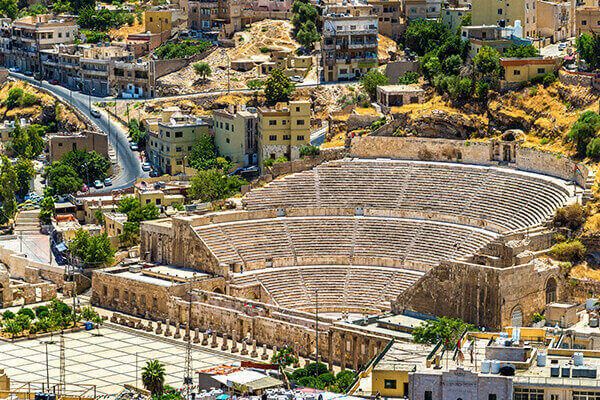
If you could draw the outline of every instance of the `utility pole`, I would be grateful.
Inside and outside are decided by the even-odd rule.
[[[319,310],[318,297],[318,289],[315,289],[315,322],[316,344],[316,360],[317,368],[315,368],[317,374],[318,374],[319,354],[319,330],[318,325],[319,319],[318,314]]]
[[[190,283],[190,287],[188,293],[188,304],[187,333],[186,350],[185,360],[184,381],[184,385],[186,389],[186,400],[190,399],[191,390],[193,382],[192,354],[191,335],[192,297],[193,284],[196,278],[195,273]]]
[[[50,387],[49,380],[49,363],[48,346],[49,342],[47,340],[46,342],[44,342],[45,348],[45,352],[46,372],[46,389],[48,392]]]
[[[66,375],[65,370],[66,372],[65,359],[65,346],[64,337],[62,332],[61,330],[60,341],[60,376],[59,389],[62,395],[66,392]]]

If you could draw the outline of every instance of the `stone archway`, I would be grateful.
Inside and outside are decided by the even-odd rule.
[[[513,309],[511,313],[511,326],[515,327],[519,327],[523,326],[523,313],[522,308],[518,305],[513,308]]]
[[[546,302],[547,303],[552,303],[557,301],[558,288],[556,287],[558,286],[555,277],[551,276],[546,282],[545,288]]]
[[[221,288],[217,287],[213,289],[213,292],[219,294],[223,294],[223,290]]]

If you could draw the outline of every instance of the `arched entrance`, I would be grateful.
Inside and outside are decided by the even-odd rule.
[[[547,280],[545,288],[546,299],[546,303],[551,303],[556,302],[557,298],[557,283],[555,277],[551,277]]]
[[[523,313],[521,307],[517,305],[513,310],[511,314],[511,326],[516,327],[521,327],[523,324]]]
[[[217,287],[213,289],[213,292],[219,294],[223,294],[223,290],[222,292],[221,288]]]

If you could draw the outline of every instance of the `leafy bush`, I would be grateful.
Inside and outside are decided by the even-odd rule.
[[[3,312],[2,317],[4,321],[9,320],[14,318],[15,317],[15,313],[9,310],[7,310]]]
[[[582,261],[585,257],[586,251],[586,247],[578,240],[574,240],[555,244],[551,249],[549,254],[553,258],[560,261],[566,261],[575,262]]]
[[[248,89],[257,90],[261,88],[265,85],[265,82],[263,80],[257,79],[252,79],[247,82],[247,85]]]
[[[120,27],[126,24],[132,25],[134,22],[135,16],[123,10],[111,10],[105,9],[97,10],[92,6],[88,6],[79,11],[78,22],[80,27],[87,30],[105,32],[111,29]]]
[[[38,318],[42,318],[50,316],[49,315],[49,309],[47,306],[41,305],[43,306],[39,306],[34,309],[36,317]]]
[[[590,141],[595,138],[597,133],[600,129],[600,115],[593,111],[584,111],[572,127],[568,134],[567,139],[575,144],[577,150],[577,154],[581,157],[585,156],[587,150],[587,146]]]
[[[542,314],[535,312],[532,317],[532,322],[535,323],[536,323],[540,322],[544,320],[544,316]]]
[[[24,315],[30,318],[30,319],[34,319],[36,318],[36,314],[35,313],[32,309],[24,307],[17,312],[17,315]]]
[[[274,165],[275,164],[284,163],[289,161],[286,156],[281,156],[275,159],[269,158],[264,160],[263,162],[263,166],[268,167],[270,167]]]
[[[398,84],[406,84],[404,85],[412,84],[416,84],[418,83],[419,75],[417,72],[412,71],[408,71],[402,76],[398,79]]]
[[[319,147],[311,145],[304,145],[300,147],[299,152],[300,156],[303,157],[312,156],[316,156],[320,154],[320,150]]]
[[[555,214],[553,220],[553,224],[558,227],[566,227],[574,231],[580,228],[584,224],[586,217],[586,212],[584,207],[577,203],[576,203],[558,209]]]
[[[371,99],[375,99],[377,87],[389,84],[389,80],[386,75],[382,73],[377,69],[372,69],[360,78],[360,83],[364,91],[369,95]]]
[[[110,37],[106,32],[81,29],[80,33],[84,35],[86,43],[90,43],[95,44],[110,41]]]
[[[192,178],[191,185],[189,192],[189,196],[193,199],[197,199],[203,202],[210,202],[226,198],[233,195],[239,191],[243,185],[248,184],[245,180],[237,176],[228,176],[222,171],[214,169],[210,169],[205,171],[199,171],[197,175]]]
[[[204,40],[186,40],[178,43],[168,42],[162,45],[155,50],[155,55],[160,59],[166,59],[187,58],[203,52],[212,47],[211,42]]]
[[[474,329],[473,325],[468,324],[459,319],[444,317],[440,317],[440,318],[423,322],[413,330],[413,338],[417,343],[434,344],[441,340],[445,347],[451,348],[457,341],[459,336],[466,330],[470,330]]]
[[[586,147],[586,156],[595,160],[599,160],[600,158],[600,138],[595,138],[590,141]]]
[[[263,47],[265,46],[261,47],[259,48],[261,49],[259,49],[261,53],[267,53],[271,50],[267,47]]]

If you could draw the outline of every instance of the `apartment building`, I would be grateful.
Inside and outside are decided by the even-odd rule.
[[[33,16],[28,16],[15,20],[10,28],[10,42],[7,42],[8,52],[5,56],[5,65],[8,67],[15,67],[19,68],[23,71],[40,72],[41,66],[39,51],[52,48],[57,45],[73,44],[78,35],[78,26],[74,17],[68,16],[56,16],[48,14]]]
[[[324,80],[328,82],[355,80],[359,78],[371,69],[378,66],[378,18],[374,11],[372,6],[362,3],[355,2],[342,5],[326,5],[322,19],[323,23],[322,42],[321,44]]]
[[[470,7],[453,7],[450,6],[443,8],[441,13],[442,17],[442,22],[448,26],[452,31],[456,32],[459,27],[460,27],[463,20],[470,12]]]
[[[523,37],[532,37],[536,36],[537,30],[536,0],[478,0],[472,2],[472,25],[498,25],[502,27],[515,24],[515,21],[521,21],[521,25],[523,29]]]
[[[530,44],[531,42],[517,37],[513,35],[513,30],[508,28],[504,28],[497,26],[485,26],[465,26],[461,28],[461,36],[463,40],[468,40],[470,43],[470,48],[469,57],[474,58],[484,46],[494,48],[501,54],[507,49],[513,45],[519,45]]]
[[[436,19],[440,17],[442,8],[443,2],[442,0],[404,0],[404,12],[405,16],[408,20],[421,19]]]
[[[576,35],[580,35],[583,33],[587,33],[591,32],[600,33],[600,4],[595,6],[587,6],[577,7],[576,11],[575,20],[575,27]]]
[[[406,29],[406,25],[402,15],[402,0],[367,0],[367,3],[372,6],[374,12],[378,18],[378,25],[379,33],[395,40],[398,40],[400,36]]]
[[[148,124],[149,127],[157,126],[150,130],[149,138],[147,146],[147,150],[149,155],[149,161],[158,172],[172,175],[184,172],[187,165],[187,157],[196,142],[201,135],[210,135],[211,131],[212,121],[206,119],[184,114],[179,110],[175,108],[165,110],[156,125]]]
[[[188,1],[188,28],[195,30],[199,30],[223,37],[227,37],[243,28],[241,18],[244,5],[241,0],[202,0],[200,1]]]
[[[109,157],[108,150],[109,146],[108,141],[108,137],[105,133],[96,131],[84,131],[73,134],[64,132],[52,134],[48,136],[49,162],[60,160],[64,154],[74,150],[95,151],[107,158]]]
[[[573,36],[572,27],[572,1],[564,1],[560,0],[554,1],[542,0],[538,0],[536,9],[537,21],[537,32],[539,37],[548,38],[554,43],[568,38]]]
[[[274,108],[262,107],[258,109],[258,140],[259,162],[261,163],[268,158],[275,159],[284,156],[291,160],[299,158],[299,150],[301,146],[310,144],[310,129],[311,109],[310,102],[306,101],[291,101],[288,103],[278,103]]]
[[[138,60],[134,61],[114,61],[111,65],[110,74],[109,78],[112,92],[121,97],[126,98],[146,98],[154,96],[155,80],[155,63],[152,61],[143,61]]]
[[[245,167],[251,165],[256,165],[258,161],[257,146],[257,135],[258,117],[257,110],[252,108],[238,107],[232,106],[227,109],[213,111],[213,126],[215,145],[220,156],[224,157],[234,164],[239,167]]]

